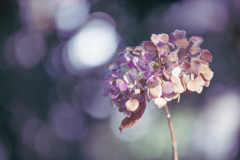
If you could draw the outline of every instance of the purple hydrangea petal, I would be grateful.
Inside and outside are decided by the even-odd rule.
[[[121,94],[119,93],[113,93],[112,92],[111,99],[115,99]]]
[[[158,77],[163,75],[163,71],[158,71],[160,72],[156,72],[156,76],[158,76]]]
[[[145,51],[147,52],[143,53],[142,57],[145,62],[150,62],[154,61],[157,57],[157,52],[153,51]]]
[[[137,68],[135,64],[134,65],[133,61],[130,61],[128,64],[129,68]]]
[[[158,41],[160,42],[156,45],[159,47],[162,47],[166,45],[166,42]]]
[[[151,78],[152,72],[152,71],[150,67],[149,66],[144,74],[144,76],[147,80],[150,76]]]
[[[169,42],[173,44],[174,44],[176,40],[183,39],[185,38],[186,34],[187,33],[183,30],[179,30],[177,29],[172,33],[170,33],[170,37]]]
[[[154,75],[152,75],[149,79],[150,82],[155,82],[156,80],[156,76]]]
[[[115,80],[114,79],[111,74],[107,74],[109,75],[106,75],[104,79],[104,83],[105,85],[109,85],[109,81]]]
[[[129,53],[125,53],[123,56],[128,62],[132,60],[133,59],[133,55],[132,55]]]
[[[145,101],[144,95],[143,97],[140,93],[137,99],[140,101],[138,102],[142,102]]]
[[[139,59],[138,57],[134,57],[132,61],[135,66],[137,66]]]
[[[132,81],[135,81],[138,75],[138,73],[136,69],[134,68],[131,69],[127,72],[129,72],[129,76]]]
[[[103,96],[106,97],[108,96],[111,91],[112,90],[108,87],[104,87]]]
[[[109,64],[108,67],[109,70],[117,70],[119,67],[117,63],[112,62],[112,63]]]
[[[180,30],[176,29],[173,33],[174,36],[176,40],[180,39],[184,39],[186,35],[186,31],[182,30]]]
[[[121,79],[117,79],[116,81],[116,85],[119,89],[121,91],[126,91],[128,86],[126,82],[125,81]]]
[[[139,60],[138,63],[139,68],[144,71],[148,68],[148,65],[144,62]]]
[[[111,77],[119,78],[117,77],[121,77],[121,73],[116,71],[112,71],[111,75],[113,76]]]

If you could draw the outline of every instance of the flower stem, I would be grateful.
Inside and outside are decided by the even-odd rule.
[[[168,107],[167,105],[164,106],[166,113],[166,114],[168,121],[169,126],[171,134],[171,138],[172,142],[171,141],[172,147],[173,160],[178,160],[177,147],[177,143],[175,139],[173,128],[172,121],[171,123],[171,118],[169,117],[171,117],[169,112]]]

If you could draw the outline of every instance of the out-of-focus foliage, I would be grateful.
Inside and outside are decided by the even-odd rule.
[[[186,30],[189,36],[195,35],[203,37],[204,41],[201,47],[210,49],[214,59],[210,66],[214,73],[210,87],[204,90],[201,95],[195,94],[182,94],[180,103],[170,102],[169,107],[172,116],[174,128],[178,145],[179,159],[210,160],[228,160],[240,158],[239,146],[240,114],[240,73],[240,2],[236,0],[229,1],[225,0],[183,0],[179,1],[131,0],[2,0],[0,8],[0,160],[37,160],[48,159],[55,160],[88,159],[93,160],[144,159],[170,159],[171,151],[170,136],[164,111],[156,108],[153,103],[148,103],[144,114],[139,122],[131,128],[127,129],[120,136],[118,127],[123,116],[111,107],[107,99],[102,96],[104,85],[103,81],[104,77],[109,71],[106,66],[110,61],[118,60],[114,50],[133,46],[137,46],[153,34],[173,32],[175,29]]]

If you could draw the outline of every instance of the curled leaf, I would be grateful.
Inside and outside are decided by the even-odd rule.
[[[125,129],[130,127],[138,121],[142,116],[144,112],[146,107],[146,102],[144,98],[144,101],[139,103],[139,110],[137,112],[133,113],[132,113],[131,117],[127,118],[127,117],[123,119],[121,124],[119,128],[120,132],[122,132],[122,129]]]

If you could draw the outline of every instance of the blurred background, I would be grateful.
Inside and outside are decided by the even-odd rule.
[[[172,32],[176,29],[186,30],[188,39],[191,35],[201,36],[205,39],[201,47],[209,49],[213,56],[213,61],[209,66],[215,73],[209,88],[204,88],[202,94],[182,94],[180,102],[172,101],[169,105],[178,146],[179,160],[240,160],[240,154],[239,146],[240,124],[240,0],[110,0],[2,0],[0,6],[0,160],[161,160],[172,159],[169,130],[164,109],[158,109],[151,103],[147,104],[147,108],[141,120],[131,128],[124,130],[121,136],[118,128],[124,116],[110,106],[109,99],[102,96],[104,76],[109,72],[106,66],[110,61],[118,58],[115,54],[115,49],[138,45],[144,40],[149,40],[151,34],[168,33]]]

